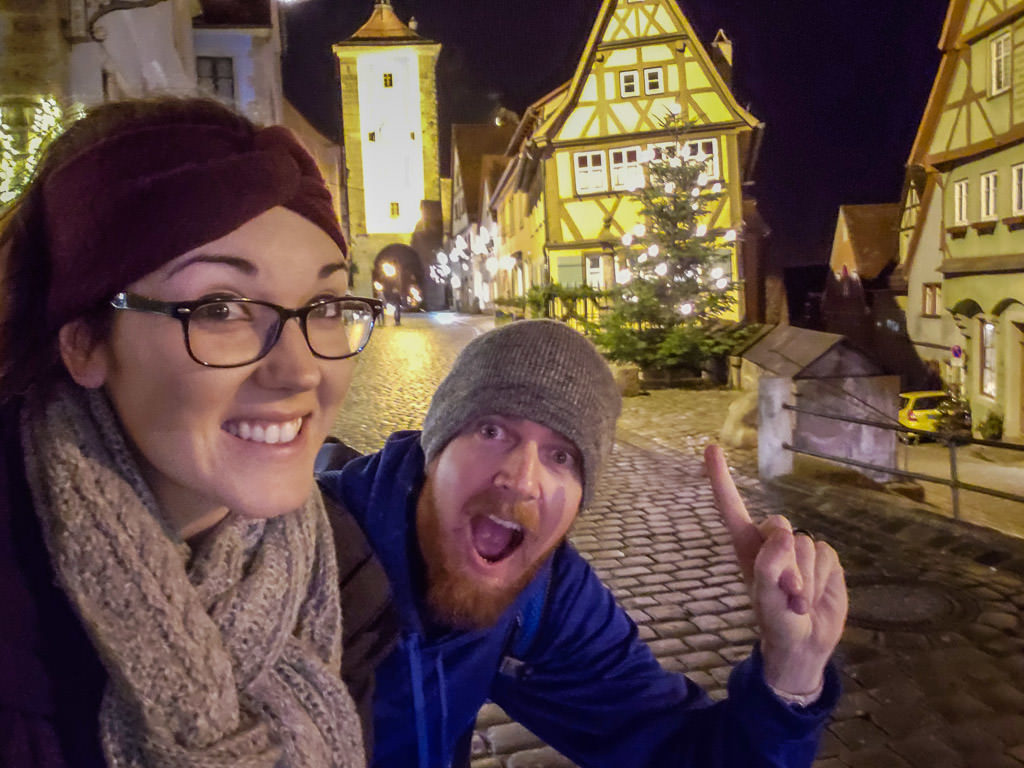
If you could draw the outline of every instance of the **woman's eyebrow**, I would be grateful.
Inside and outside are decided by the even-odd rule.
[[[168,277],[172,277],[188,267],[198,263],[223,264],[235,268],[247,275],[253,275],[258,273],[258,268],[251,262],[241,257],[222,254],[198,254],[173,266],[168,272]]]
[[[347,262],[331,262],[320,269],[318,276],[319,279],[324,279],[339,271],[347,269]]]

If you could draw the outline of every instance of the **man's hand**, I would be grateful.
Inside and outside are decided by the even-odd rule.
[[[722,449],[715,444],[705,449],[705,463],[721,517],[730,534],[760,629],[766,681],[773,687],[794,694],[808,693],[819,687],[824,667],[840,639],[846,619],[848,600],[843,571],[833,547],[804,535],[795,535],[788,520],[781,516],[771,516],[758,526],[753,522],[733,482]]]

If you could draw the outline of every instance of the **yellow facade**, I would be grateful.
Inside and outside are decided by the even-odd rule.
[[[421,216],[421,203],[425,200],[441,201],[435,66],[441,45],[420,37],[396,18],[389,2],[378,2],[368,22],[350,38],[332,47],[339,62],[347,181],[348,218],[353,257],[357,266],[356,291],[371,295],[371,276],[375,257],[382,249],[395,243],[409,244]]]
[[[706,227],[723,235],[722,248],[733,250],[733,278],[738,274],[732,238],[742,227],[742,174],[739,137],[757,128],[758,121],[738,104],[674,0],[604,0],[575,75],[562,92],[553,93],[533,107],[536,125],[526,144],[526,157],[541,157],[536,172],[542,181],[536,216],[543,218],[545,268],[548,280],[565,285],[588,284],[600,289],[612,286],[616,270],[613,253],[622,236],[642,220],[631,190],[645,182],[641,158],[673,140],[673,133],[663,122],[672,115],[684,116],[690,127],[685,137],[684,155],[707,162],[710,190],[717,184],[722,196],[708,213]],[[514,211],[514,194],[499,197],[499,203]],[[541,227],[530,229],[531,243],[537,242]],[[528,159],[519,162],[528,169]]]

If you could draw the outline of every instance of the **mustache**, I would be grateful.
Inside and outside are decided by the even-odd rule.
[[[470,516],[483,515],[492,515],[501,519],[513,522],[521,526],[526,532],[535,533],[539,527],[539,506],[536,501],[524,500],[515,493],[496,488],[487,488],[475,494],[468,499],[465,505],[465,510]]]

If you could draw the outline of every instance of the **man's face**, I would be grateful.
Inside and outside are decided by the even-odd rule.
[[[470,629],[491,627],[526,585],[550,553],[565,537],[579,510],[582,494],[582,469],[580,453],[566,437],[538,423],[494,415],[475,420],[456,436],[427,468],[427,480],[419,500],[417,512],[417,534],[428,572],[428,603],[437,618],[453,626]]]

